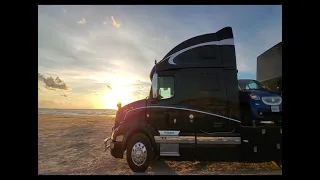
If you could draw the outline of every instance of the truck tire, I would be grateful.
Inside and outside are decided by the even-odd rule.
[[[127,145],[127,152],[126,154],[127,162],[130,168],[133,172],[145,172],[147,168],[148,168],[153,157],[151,156],[153,155],[151,143],[150,142],[146,135],[142,134],[143,133],[139,133],[134,135],[133,136],[129,141]]]

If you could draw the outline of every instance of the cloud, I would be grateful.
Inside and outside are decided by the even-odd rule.
[[[142,99],[149,95],[150,88],[151,84],[150,82],[146,82],[138,80],[134,83],[129,85],[132,87],[133,87],[133,91],[131,93],[132,96],[137,97],[134,99],[139,100],[137,99]]]
[[[81,24],[85,24],[86,23],[86,19],[84,18],[81,19],[81,20],[76,23]]]
[[[58,89],[67,90],[68,88],[65,82],[64,82],[58,77],[55,78],[55,79],[52,77],[45,78],[44,76],[39,73],[38,74],[38,80],[42,82],[46,85],[47,88]]]
[[[45,77],[62,77],[72,89],[72,96],[68,94],[68,101],[71,109],[79,103],[90,103],[83,106],[92,106],[93,100],[84,101],[83,96],[89,99],[102,97],[108,90],[107,84],[114,89],[124,88],[135,97],[143,98],[148,95],[150,88],[149,73],[154,64],[154,59],[160,60],[175,46],[187,39],[202,34],[215,32],[226,26],[232,26],[235,38],[237,62],[239,73],[255,74],[257,56],[281,40],[281,6],[244,6],[122,6],[118,8],[114,6],[39,6],[38,11],[38,72],[45,72]],[[59,97],[62,102],[66,101],[59,91],[51,91],[41,87],[39,100],[55,100]],[[88,19],[90,22],[90,26],[85,25]],[[66,9],[68,13],[63,13],[61,9]],[[126,28],[118,28],[124,24]],[[79,21],[80,25],[75,23]]]
[[[53,101],[47,100],[41,100],[39,101],[38,102],[38,106],[41,107],[47,108],[47,107],[51,108],[56,106],[58,104]]]
[[[58,108],[56,107],[63,108],[67,108],[67,109],[71,107],[73,108],[80,109],[89,109],[93,107],[89,105],[92,103],[88,100],[84,99],[76,99],[72,101],[68,101],[64,100],[63,101],[59,100],[52,100],[46,99],[44,100],[39,100],[38,103],[38,107],[43,108]]]
[[[62,96],[65,97],[69,97],[65,94],[60,95]]]
[[[113,17],[115,16],[111,16],[112,21],[114,26],[116,27],[120,27],[120,23]]]

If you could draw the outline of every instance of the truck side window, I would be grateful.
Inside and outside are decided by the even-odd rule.
[[[159,99],[168,99],[174,96],[174,77],[170,76],[161,76],[163,77],[159,77],[158,79],[159,85],[158,83],[159,89]]]

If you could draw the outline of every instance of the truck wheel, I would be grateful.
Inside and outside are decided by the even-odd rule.
[[[148,168],[152,158],[152,149],[151,144],[149,140],[144,134],[138,133],[133,136],[129,141],[127,147],[127,152],[126,154],[127,162],[129,166],[133,172],[145,172],[147,168]]]

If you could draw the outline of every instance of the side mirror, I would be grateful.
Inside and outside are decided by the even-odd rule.
[[[155,73],[153,74],[152,83],[152,94],[154,99],[156,99],[158,96],[158,77],[157,73]]]

